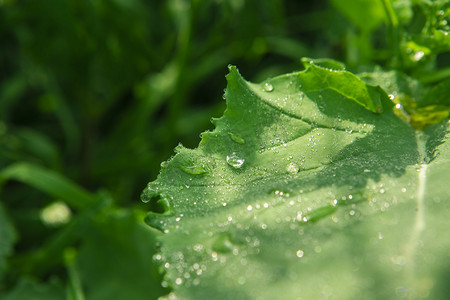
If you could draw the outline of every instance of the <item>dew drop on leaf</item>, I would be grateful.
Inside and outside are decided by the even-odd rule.
[[[234,152],[233,153],[227,156],[226,159],[227,163],[234,168],[239,169],[237,168],[241,168],[245,161],[245,159],[239,156],[238,153]]]
[[[415,52],[413,56],[413,60],[418,61],[419,61],[424,57],[425,53],[422,51],[418,51],[416,52]]]
[[[291,162],[287,165],[286,169],[289,173],[294,174],[298,173],[299,169],[298,165],[295,165],[297,164]]]
[[[175,282],[177,285],[181,285],[183,283],[183,279],[179,277],[177,278],[176,278]]]
[[[230,132],[229,135],[231,139],[235,142],[239,144],[245,144],[245,139],[240,136]]]
[[[159,190],[158,186],[148,184],[147,189],[144,190],[141,194],[140,198],[142,202],[147,203],[153,198],[157,197],[159,194]]]
[[[269,83],[265,83],[264,86],[264,90],[267,92],[272,92],[274,90],[273,85]]]
[[[202,165],[198,164],[194,164],[190,163],[192,164],[180,165],[181,170],[188,174],[195,175],[199,175],[207,173],[207,169]]]

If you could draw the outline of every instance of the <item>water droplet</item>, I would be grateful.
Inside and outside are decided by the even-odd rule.
[[[404,266],[406,263],[406,258],[403,256],[393,256],[392,258],[391,256],[391,260],[395,265]]]
[[[241,144],[245,144],[245,140],[240,136],[230,132],[229,135],[231,139],[237,143]]]
[[[395,95],[393,94],[389,94],[388,96],[390,100],[394,100],[395,99]]]
[[[180,164],[180,166],[181,170],[188,174],[195,175],[199,175],[204,174],[208,172],[204,165],[199,164],[195,164],[191,162],[190,162],[186,164]]]
[[[246,281],[245,277],[239,277],[238,282],[240,285],[244,285],[246,282]]]
[[[181,285],[183,283],[183,279],[179,277],[178,278],[177,277],[175,281],[176,285]]]
[[[274,90],[273,85],[267,82],[267,83],[264,84],[264,89],[266,92],[270,92]]]
[[[241,168],[245,161],[242,157],[240,157],[237,153],[233,152],[233,153],[227,156],[226,159],[227,163],[234,168]]]
[[[290,162],[292,163],[289,163],[287,167],[286,168],[286,169],[289,173],[294,174],[298,173],[299,169],[298,165],[295,165],[297,164]]]
[[[300,258],[301,258],[305,255],[304,254],[303,250],[299,250],[296,252],[296,256]]]
[[[217,257],[217,253],[227,253],[232,252],[232,251],[234,247],[229,235],[225,234],[221,235],[219,235],[213,243],[212,248],[214,250],[211,255],[212,255],[213,260]]]
[[[252,205],[248,205],[247,208],[248,211],[251,211],[253,209]]]
[[[424,57],[425,53],[422,51],[418,51],[414,53],[413,58],[415,61],[419,61],[420,60]]]
[[[142,192],[141,197],[140,197],[142,202],[147,203],[153,198],[158,197],[159,195],[159,190],[158,183],[156,182],[152,183],[149,183],[146,189]]]
[[[276,189],[271,191],[270,190],[270,194],[274,195],[278,197],[289,197],[290,195],[289,193],[281,190]],[[265,204],[264,206],[266,207]]]
[[[196,244],[193,246],[193,250],[197,252],[201,252],[204,248],[205,247],[201,244]]]
[[[408,296],[408,291],[405,287],[401,286],[400,286],[396,288],[395,292],[398,297],[405,298]]]

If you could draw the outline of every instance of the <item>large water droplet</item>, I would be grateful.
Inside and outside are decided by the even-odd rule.
[[[297,164],[291,162],[287,165],[286,169],[289,173],[294,174],[298,173],[299,169],[298,165],[295,165]]]
[[[230,132],[229,135],[232,140],[240,144],[245,144],[245,142],[244,138],[243,138],[240,136]]]
[[[299,250],[296,252],[296,256],[299,258],[302,258],[304,255],[304,251],[303,250]]]
[[[234,152],[233,153],[227,156],[226,159],[227,163],[234,168],[241,168],[245,161],[245,159],[241,157],[238,153]]]
[[[152,199],[159,196],[159,189],[157,181],[152,183],[149,183],[146,189],[142,192],[140,197],[142,202],[147,203]]]
[[[422,51],[418,51],[414,53],[413,58],[415,61],[419,61],[420,60],[424,57],[425,53]]]
[[[271,194],[278,197],[290,197],[290,194],[287,192],[277,189],[273,190],[271,190],[270,193]]]
[[[266,92],[270,92],[274,90],[274,89],[273,85],[267,82],[267,83],[264,84],[264,89]]]
[[[218,237],[217,238],[214,242],[212,246],[212,249],[216,252],[224,253],[228,253],[233,251],[234,247],[233,243],[232,243],[230,235],[226,234]]]
[[[180,166],[181,170],[188,174],[195,175],[199,175],[207,173],[208,171],[204,165],[200,164],[195,164],[192,162],[191,162],[184,164],[180,164]]]

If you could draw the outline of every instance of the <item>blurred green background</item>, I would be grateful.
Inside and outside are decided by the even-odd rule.
[[[370,35],[384,19],[379,5],[370,1],[362,8],[372,15],[371,22],[345,17],[346,8],[337,1],[313,0],[190,0],[147,1],[143,0],[0,0],[0,170],[21,162],[25,167],[5,175],[0,197],[0,294],[7,299],[60,299],[61,294],[73,299],[130,299],[154,299],[168,291],[160,287],[158,271],[152,265],[152,256],[156,248],[154,238],[158,233],[145,226],[142,221],[147,206],[139,201],[140,191],[159,174],[160,163],[173,156],[173,149],[179,142],[188,147],[197,147],[200,132],[213,129],[209,118],[220,116],[226,106],[222,98],[228,64],[237,65],[244,77],[256,83],[268,77],[301,69],[300,57],[331,57],[345,62],[351,70],[371,62],[383,61],[391,54],[383,49],[387,41]],[[58,178],[76,183],[75,189],[86,190],[93,204],[82,208],[58,182]],[[62,221],[45,221],[42,214],[45,208],[67,215]],[[34,173],[27,168],[31,165],[41,167],[44,173]]]
[[[299,58],[303,56],[342,58],[342,33],[337,26],[333,26],[336,15],[327,9],[327,3],[323,1],[246,1],[242,0],[222,1],[184,1],[180,0],[158,1],[123,0],[95,1],[48,0],[44,1],[3,1],[0,7],[1,70],[0,79],[1,153],[0,164],[4,166],[13,161],[31,161],[60,172],[90,190],[106,187],[122,205],[134,205],[142,187],[159,172],[159,163],[171,157],[173,148],[180,142],[189,147],[195,147],[199,141],[198,132],[213,128],[208,120],[213,116],[220,116],[224,108],[222,97],[228,64],[237,65],[245,77],[255,81],[300,68]]]

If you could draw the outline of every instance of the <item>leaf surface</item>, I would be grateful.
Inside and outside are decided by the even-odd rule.
[[[393,112],[394,104],[381,88],[365,85],[355,76],[360,87],[353,90],[335,84],[318,87],[325,80],[323,76],[332,76],[332,82],[341,80],[332,74],[313,74],[319,80],[305,80],[316,68],[277,77],[260,84],[249,83],[242,78],[235,67],[231,67],[226,92],[227,108],[222,118],[213,120],[216,130],[204,133],[197,149],[176,148],[177,154],[167,163],[163,163],[160,175],[142,194],[142,200],[149,201],[152,211],[147,215],[146,223],[166,233],[159,238],[162,251],[154,256],[165,275],[163,285],[173,288],[172,296],[181,299],[283,299],[391,299],[398,297],[445,299],[449,289],[444,278],[449,277],[450,269],[443,261],[449,261],[448,218],[450,210],[448,184],[449,154],[447,122],[430,126],[426,131],[417,132]],[[412,85],[385,84],[402,92]],[[371,111],[371,107],[381,107],[384,111],[378,114]]]

